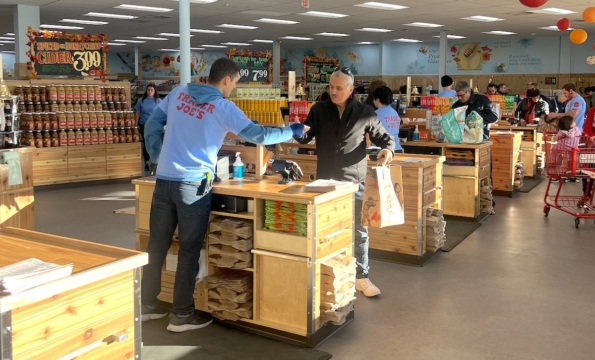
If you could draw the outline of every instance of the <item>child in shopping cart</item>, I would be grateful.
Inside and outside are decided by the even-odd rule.
[[[559,130],[556,136],[556,144],[554,144],[552,148],[555,158],[550,160],[554,161],[561,171],[570,173],[571,170],[572,148],[578,148],[580,140],[581,130],[576,125],[572,116],[564,116],[559,118],[558,126]]]

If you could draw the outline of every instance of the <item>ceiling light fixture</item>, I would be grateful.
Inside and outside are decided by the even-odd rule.
[[[160,33],[156,35],[165,36],[180,37],[180,34],[176,33]],[[190,37],[192,37],[195,35],[190,35]]]
[[[135,39],[148,40],[166,41],[170,39],[164,38],[154,37],[136,36]]]
[[[448,34],[447,37],[449,39],[463,39],[467,37],[456,35],[452,35]],[[432,37],[439,38],[440,38],[440,36],[436,35],[438,36],[434,36]]]
[[[85,28],[83,27],[76,26],[58,25],[53,25],[43,24],[39,26],[41,27],[39,28],[51,29],[70,30],[81,30]]]
[[[395,39],[391,41],[399,42],[414,43],[419,43],[424,41],[422,41],[414,39],[402,38],[398,38],[400,39]]]
[[[94,12],[90,12],[82,15],[86,16],[101,17],[105,18],[124,19],[133,19],[137,18],[136,16],[128,15],[115,14],[105,13]]]
[[[7,51],[1,51],[4,53],[10,53],[14,54],[16,52],[14,51],[9,51],[5,50]]]
[[[215,48],[227,48],[227,46],[219,45],[201,45],[202,47]]]
[[[551,25],[553,26],[541,27],[537,27],[540,29],[555,31],[560,31],[556,25]],[[574,30],[574,28],[569,28],[566,30]]]
[[[104,25],[109,24],[109,22],[101,21],[84,20],[68,19],[63,19],[59,21],[61,22],[78,24],[93,25]]]
[[[254,26],[241,25],[231,24],[220,24],[222,25],[217,25],[217,27],[230,28],[236,29],[240,29],[249,30],[258,29],[258,27]]]
[[[213,3],[219,1],[217,0],[189,0],[190,3],[201,4],[208,4]],[[180,1],[178,0],[171,0],[174,1]]]
[[[461,19],[466,20],[484,22],[490,22],[501,21],[505,19],[503,19],[494,17],[482,16],[476,15],[478,16],[473,16],[461,18]]]
[[[300,22],[295,21],[278,19],[262,18],[258,20],[254,20],[254,21],[259,22],[269,23],[278,24],[288,24],[286,25],[293,24],[297,24]]]
[[[394,31],[390,29],[376,28],[369,28],[365,27],[367,28],[355,29],[357,31],[373,32],[386,33]]]
[[[227,43],[220,43],[223,45],[240,46],[249,46],[253,44],[248,43],[231,42],[225,42]]]
[[[294,36],[284,36],[286,37],[282,37],[282,39],[295,40],[312,40],[313,38],[306,37]]]
[[[0,37],[0,41],[3,42],[7,41],[5,40],[10,40],[14,41],[16,39],[13,37]]]
[[[321,33],[316,34],[314,35],[325,36],[330,36],[341,37],[345,37],[350,36],[349,34],[341,33],[323,32]]]
[[[517,33],[505,31],[490,31],[488,32],[482,32],[485,34],[502,35],[514,35]]]
[[[365,2],[367,3],[353,5],[355,6],[371,8],[375,9],[386,10],[399,10],[409,8],[406,6],[397,5],[393,4],[390,4],[378,2]]]
[[[366,45],[370,45],[375,43],[373,42],[361,41],[363,42],[358,42],[355,44]]]
[[[128,44],[122,43],[118,43],[108,42],[108,45],[113,46],[124,46]]]
[[[196,29],[190,29],[190,32],[202,33],[213,34],[220,34],[224,32],[217,30],[216,30]]]
[[[138,40],[131,40],[117,39],[112,41],[115,41],[113,42],[130,43],[146,43],[146,41]]]
[[[206,50],[202,47],[192,47],[189,49],[194,50]]]
[[[275,43],[273,42],[275,41],[271,40],[256,39],[252,40],[252,42],[261,43]]]
[[[14,44],[15,42],[16,41],[8,40],[2,40],[2,43],[5,44]]]
[[[543,8],[545,9],[532,10],[528,12],[545,14],[560,15],[566,15],[576,13],[575,11],[565,10],[567,9],[553,8]]]
[[[13,33],[7,33],[4,35],[11,36],[15,36],[15,34]]]
[[[433,28],[441,27],[444,25],[430,23],[420,22],[415,22],[406,24],[403,25],[412,26],[420,27]]]
[[[160,51],[165,51],[178,52],[181,50],[177,49],[160,49]]]
[[[142,11],[155,12],[169,12],[175,10],[170,8],[154,7],[146,6],[134,5],[126,4],[122,4],[113,8]]]
[[[300,15],[315,16],[319,17],[334,18],[338,18],[347,17],[348,15],[336,13],[323,12],[315,11],[309,11],[307,12],[298,14]]]

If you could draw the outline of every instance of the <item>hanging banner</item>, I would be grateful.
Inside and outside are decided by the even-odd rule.
[[[339,59],[329,58],[317,58],[307,57],[304,61],[305,68],[304,69],[305,78],[306,83],[311,83],[328,84],[331,76],[334,69],[339,63]]]
[[[30,60],[28,66],[31,78],[38,76],[84,76],[100,77],[104,82],[107,70],[107,59],[106,54],[108,50],[107,37],[99,34],[94,36],[41,31],[35,32],[30,27],[28,33],[30,48],[27,54]]]
[[[231,50],[225,54],[231,59],[240,67],[240,78],[239,82],[250,84],[268,84],[272,82],[272,53],[269,51],[254,51],[230,49]]]

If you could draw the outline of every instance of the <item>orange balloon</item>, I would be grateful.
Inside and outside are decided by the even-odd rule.
[[[595,7],[587,7],[583,12],[583,20],[588,23],[592,23],[595,22]]]
[[[571,32],[569,36],[570,41],[575,44],[580,44],[584,43],[587,39],[588,36],[586,31],[582,29],[576,29]]]

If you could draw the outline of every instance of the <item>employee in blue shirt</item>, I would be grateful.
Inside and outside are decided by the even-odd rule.
[[[390,88],[386,86],[381,86],[376,88],[372,94],[374,105],[377,108],[376,113],[378,118],[388,133],[393,136],[395,142],[394,153],[403,153],[399,138],[399,130],[401,122],[401,119],[395,109],[389,105],[393,102],[393,94]]]
[[[150,83],[146,85],[146,90],[142,97],[137,102],[134,108],[135,109],[136,125],[138,126],[142,144],[143,157],[145,165],[145,171],[149,171],[150,158],[146,148],[144,133],[145,124],[157,106],[162,100],[158,98],[154,83]]]
[[[210,314],[196,311],[193,297],[200,253],[206,233],[210,214],[212,197],[212,185],[218,153],[228,131],[248,142],[268,145],[286,141],[295,136],[301,137],[304,133],[304,125],[296,124],[283,128],[266,128],[255,124],[232,102],[226,99],[235,88],[238,81],[240,68],[231,59],[221,58],[212,63],[207,84],[197,84],[191,83],[177,87],[159,104],[145,125],[146,145],[152,162],[157,163],[155,187],[150,212],[150,236],[147,250],[150,262],[143,268],[141,303],[142,321],[163,318],[168,312],[160,305],[157,297],[161,290],[161,270],[177,226],[179,250],[173,297],[173,312],[166,330],[180,332],[202,328],[213,322]],[[166,124],[167,130],[162,141],[161,135]]]
[[[454,81],[450,76],[446,75],[441,77],[441,85],[443,89],[438,95],[438,97],[441,97],[452,98],[456,97],[456,91],[452,89],[451,88],[454,83]]]

